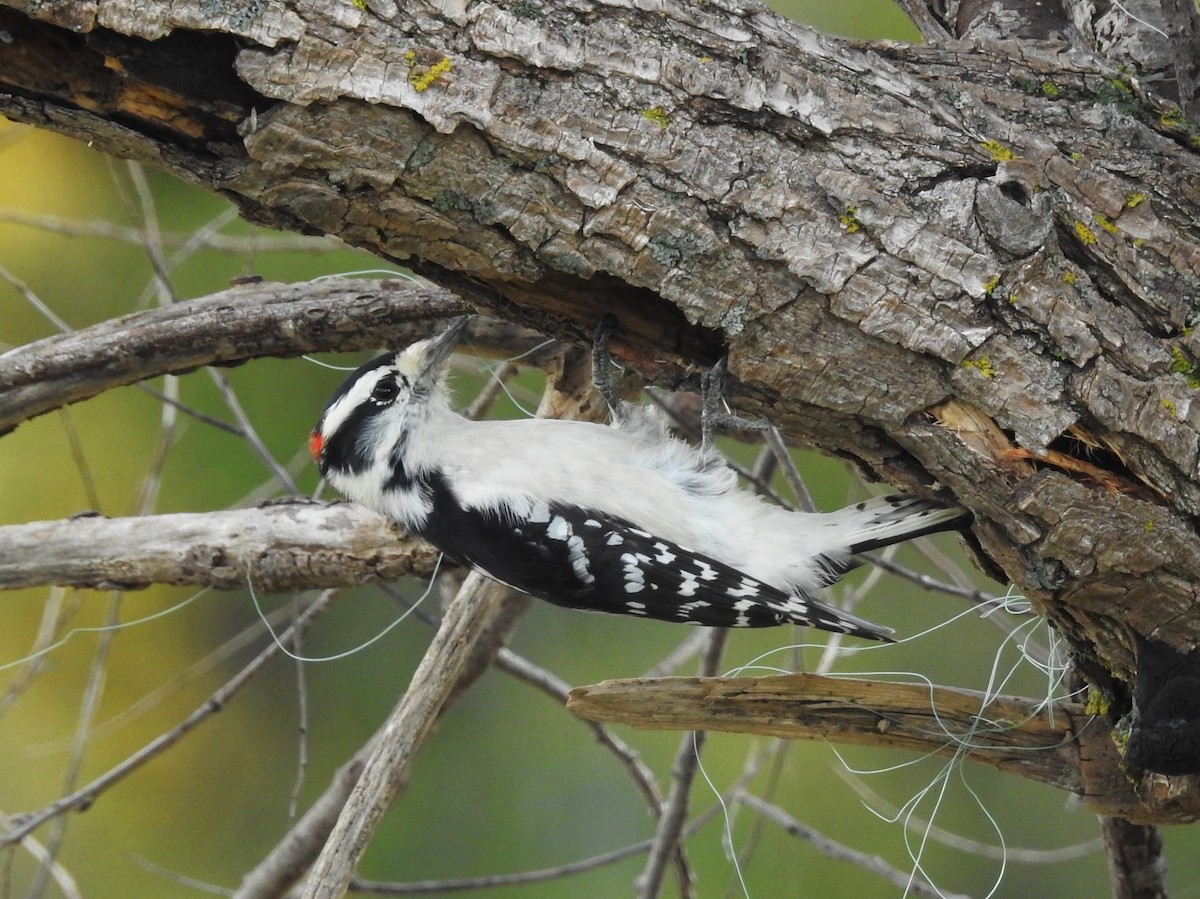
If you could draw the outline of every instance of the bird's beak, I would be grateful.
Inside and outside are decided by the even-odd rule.
[[[469,321],[470,316],[462,316],[451,323],[448,328],[439,335],[427,340],[421,354],[416,380],[422,383],[431,384],[437,379],[444,364],[455,348]]]

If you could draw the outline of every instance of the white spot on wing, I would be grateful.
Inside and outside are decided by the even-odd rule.
[[[561,516],[556,515],[551,519],[546,532],[549,539],[562,541],[566,540],[572,536],[573,531],[569,523],[566,519]]]
[[[572,535],[567,542],[569,559],[576,575],[583,583],[588,584],[594,583],[595,579],[590,570],[589,561],[583,539],[577,535]]]
[[[640,565],[650,559],[642,554],[626,553],[621,556],[624,567],[625,584],[624,588],[627,593],[635,593],[642,592],[645,588],[645,574]]]

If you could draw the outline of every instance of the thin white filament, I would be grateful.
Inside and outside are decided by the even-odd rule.
[[[0,673],[42,658],[63,646],[76,636],[82,634],[91,634],[117,631],[158,620],[188,606],[210,591],[211,587],[206,587],[184,600],[168,608],[134,620],[108,625],[72,628],[58,640],[29,655],[0,665]]]
[[[697,758],[697,766],[701,775],[719,804],[723,819],[722,846],[728,859],[733,867],[743,894],[747,899],[751,898],[737,855],[733,845],[732,818],[727,804],[721,792],[710,777],[703,764],[696,741],[695,733],[693,731],[693,751]]]
[[[380,640],[404,621],[431,594],[444,555],[440,553],[426,589],[417,600],[406,609],[398,617],[379,632],[358,645],[347,650],[326,656],[316,657],[305,656],[294,652],[284,645],[263,610],[249,577],[247,577],[248,588],[255,610],[277,647],[291,659],[306,663],[321,663],[337,661],[354,655],[364,650]]]

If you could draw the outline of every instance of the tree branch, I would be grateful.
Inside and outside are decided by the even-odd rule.
[[[340,819],[345,814],[368,762],[383,750],[380,742],[387,739],[388,727],[387,722],[353,756],[336,771],[330,783],[304,815],[296,822],[263,860],[247,873],[233,895],[233,899],[271,899],[283,895],[297,883],[318,857]],[[486,671],[532,600],[509,590],[469,651],[466,662],[438,712],[442,715]],[[399,789],[407,782],[407,771],[397,773]]]
[[[268,356],[289,357],[316,351],[343,351],[405,345],[428,335],[447,319],[469,310],[447,290],[416,280],[369,280],[335,277],[294,284],[248,283],[208,296],[114,319],[81,330],[44,339],[0,354],[0,435],[30,418],[118,387],[166,374],[182,374],[204,365],[233,365]],[[471,324],[465,345],[492,355],[527,355],[546,340],[531,330],[478,319]],[[552,347],[526,357],[530,365],[546,361]]]
[[[796,674],[761,678],[709,678],[619,679],[573,689],[567,709],[589,720],[621,723],[648,729],[711,730],[803,739],[827,739],[845,743],[889,747],[967,759],[1077,794],[1096,811],[1142,822],[1176,823],[1194,820],[1200,814],[1195,795],[1173,793],[1165,787],[1158,795],[1136,795],[1123,769],[1108,726],[1076,703],[1047,703],[945,687]]]
[[[737,801],[785,829],[789,834],[807,842],[823,855],[854,865],[889,882],[902,890],[905,896],[923,897],[927,899],[969,899],[962,895],[948,893],[908,872],[894,868],[877,855],[871,855],[851,848],[831,838],[787,814],[784,810],[752,794],[743,791],[737,794]]]
[[[456,686],[473,653],[476,643],[488,632],[494,619],[503,615],[509,589],[472,572],[447,609],[443,622],[412,678],[409,688],[389,717],[338,820],[308,878],[304,893],[305,899],[339,899],[345,893],[358,863],[383,815],[407,781],[410,765],[431,731],[436,718]]]
[[[415,258],[414,267],[484,307],[564,335],[580,333],[608,310],[620,316],[627,360],[649,377],[678,377],[677,362],[705,363],[726,352],[743,403],[770,410],[780,426],[895,483],[926,490],[933,481],[976,514],[972,537],[991,571],[1007,573],[1064,635],[1084,671],[1126,706],[1135,669],[1131,632],[1189,650],[1200,634],[1196,382],[1200,366],[1200,332],[1196,328],[1200,235],[1179,223],[1197,221],[1197,129],[1153,82],[1117,68],[1133,31],[1094,21],[1091,45],[1107,59],[1063,49],[1061,42],[1000,39],[942,46],[849,46],[739,2],[623,4],[549,0],[535,5],[311,2],[237,16],[209,3],[8,3],[0,9],[0,33],[20,51],[0,54],[0,112],[155,163],[231,197],[248,216],[280,227],[337,234],[390,260]],[[1080,788],[1103,808],[1148,820],[1185,819],[1198,801],[1190,781],[1142,782],[1134,800],[1096,723],[1076,732]],[[63,376],[0,389],[0,406],[21,419],[153,370],[136,362],[138,374]],[[1006,31],[994,13],[1038,10],[1041,23],[1058,22],[1060,4],[947,2],[944,23],[1029,35],[1032,18]],[[1196,20],[1173,65],[1195,85]],[[1124,4],[1069,3],[1092,16]],[[979,728],[964,706],[963,731]]]
[[[679,380],[679,362],[707,364],[725,352],[745,405],[770,410],[782,429],[856,461],[881,479],[918,490],[934,481],[977,516],[973,532],[990,571],[1006,571],[1094,669],[1133,679],[1128,630],[1150,635],[1162,628],[1180,649],[1200,635],[1200,542],[1191,523],[1200,510],[1194,451],[1200,426],[1190,412],[1200,339],[1194,325],[1200,238],[1176,223],[1195,220],[1196,130],[1154,86],[1054,40],[998,40],[917,47],[849,45],[734,1],[635,7],[551,0],[531,11],[494,2],[453,6],[427,0],[363,7],[327,1],[233,17],[190,2],[154,8],[116,0],[103,6],[68,2],[0,9],[0,27],[22,51],[0,56],[0,112],[166,166],[233,198],[248,216],[281,227],[334,234],[438,280],[478,305],[563,336],[583,333],[606,311],[620,317],[626,361],[650,378]],[[1015,34],[1045,36],[1063,25],[1059,4],[945,3],[944,26],[1000,27],[991,12],[1023,15]],[[944,418],[948,397],[995,439],[977,442]],[[208,77],[178,78],[181,50]],[[1114,489],[1096,492],[1094,472]]]
[[[1101,819],[1114,899],[1166,899],[1165,879],[1165,864],[1162,854],[1162,839],[1157,827],[1150,825],[1139,825],[1117,818],[1105,817]]]
[[[143,588],[152,584],[193,585],[239,590],[250,585],[264,593],[359,584],[413,574],[428,576],[438,555],[427,543],[408,536],[382,516],[351,503],[318,503],[293,499],[249,509],[122,518],[83,517],[0,527],[0,589],[53,585],[122,590]]]
[[[660,894],[669,859],[675,858],[678,881],[677,892],[682,897],[692,897],[695,888],[693,875],[684,855],[681,840],[688,812],[690,791],[700,764],[699,758],[707,736],[703,732],[684,733],[679,743],[672,768],[672,781],[670,791],[663,804],[652,846],[645,865],[635,884],[638,896],[642,899],[654,899]],[[727,629],[713,629],[708,633],[700,667],[701,676],[713,676],[719,669],[719,662],[728,637]]]

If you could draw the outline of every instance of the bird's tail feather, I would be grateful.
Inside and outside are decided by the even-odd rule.
[[[846,516],[847,546],[851,555],[885,547],[896,543],[939,532],[956,529],[968,520],[969,514],[961,508],[944,506],[915,496],[892,494],[871,499],[846,508],[837,514]]]

